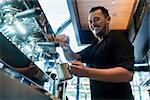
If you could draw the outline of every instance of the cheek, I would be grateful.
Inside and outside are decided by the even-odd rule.
[[[105,25],[105,21],[98,22],[101,24],[99,25]]]
[[[103,22],[99,23],[101,26],[101,28],[104,28],[106,26],[106,22],[105,21],[101,21]]]

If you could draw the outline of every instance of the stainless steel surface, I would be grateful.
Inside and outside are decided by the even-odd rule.
[[[0,81],[1,90],[0,92],[1,96],[1,100],[40,100],[38,99],[43,100],[53,100],[49,97],[51,96],[48,96],[40,91],[39,92],[40,88],[39,87],[35,85],[31,86],[24,84],[20,84],[20,82],[18,80],[14,79],[12,79],[12,77],[6,74],[4,71],[0,70],[0,77],[1,83]]]
[[[0,15],[1,22],[0,25],[0,32],[8,39],[30,59],[34,62],[34,61],[38,59],[37,57],[42,53],[46,54],[49,56],[53,55],[50,53],[56,53],[54,45],[52,48],[51,46],[47,47],[42,47],[37,44],[37,43],[41,43],[45,41],[47,41],[43,27],[41,27],[41,25],[40,20],[42,20],[42,19],[36,20],[36,17],[40,17],[41,15],[39,14],[43,14],[42,9],[41,11],[40,7],[35,7],[29,8],[27,4],[26,0],[11,0],[7,1],[5,0],[0,3],[0,10],[1,8]],[[54,57],[48,57],[52,59]],[[23,5],[21,8],[20,5]],[[46,27],[45,25],[44,27]]]

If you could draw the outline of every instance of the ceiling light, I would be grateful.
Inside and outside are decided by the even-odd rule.
[[[113,13],[112,16],[115,17],[117,16],[117,13]]]
[[[148,66],[148,63],[145,63],[141,64],[134,64],[135,67],[144,66]]]
[[[112,4],[116,4],[116,0],[112,0],[111,2]]]

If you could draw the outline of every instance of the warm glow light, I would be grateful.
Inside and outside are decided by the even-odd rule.
[[[116,0],[112,0],[111,2],[112,4],[116,4]]]
[[[148,63],[145,63],[141,64],[134,64],[135,67],[144,66],[148,66]]]

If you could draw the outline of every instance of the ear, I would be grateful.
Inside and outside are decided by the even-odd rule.
[[[111,19],[111,17],[109,16],[107,16],[107,22],[110,23]]]

